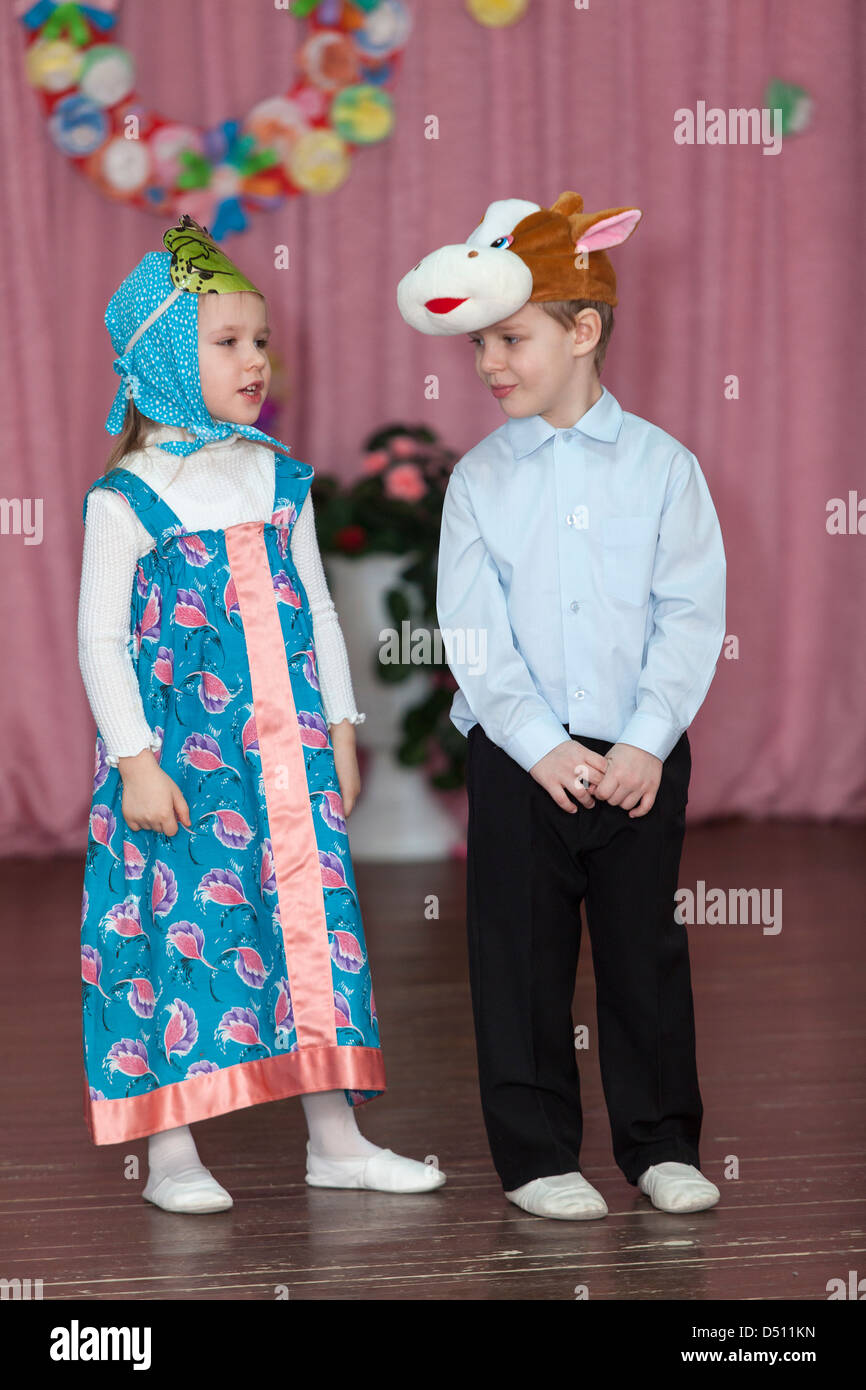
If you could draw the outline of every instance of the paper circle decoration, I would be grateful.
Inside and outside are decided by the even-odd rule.
[[[387,139],[394,127],[394,107],[387,85],[396,74],[412,23],[403,0],[299,0],[281,5],[305,23],[309,32],[297,54],[295,76],[288,92],[263,99],[241,120],[226,120],[212,129],[179,122],[144,106],[136,93],[134,56],[113,39],[121,0],[92,0],[86,5],[48,0],[17,0],[16,11],[26,32],[25,73],[38,94],[51,140],[104,195],[163,216],[186,212],[208,228],[216,241],[247,228],[249,210],[274,210],[288,197],[304,193],[330,193],[350,175],[353,151]]]

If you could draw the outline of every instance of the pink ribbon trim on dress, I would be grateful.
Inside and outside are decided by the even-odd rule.
[[[321,870],[309,796],[305,763],[282,629],[264,535],[264,522],[235,525],[225,532],[229,562],[237,594],[249,662],[257,734],[259,744],[291,998],[299,1047],[337,1046],[330,949]]]

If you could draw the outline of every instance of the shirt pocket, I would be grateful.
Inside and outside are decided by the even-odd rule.
[[[649,598],[658,532],[657,520],[651,516],[607,517],[602,524],[603,585],[607,595],[635,606],[645,606]]]

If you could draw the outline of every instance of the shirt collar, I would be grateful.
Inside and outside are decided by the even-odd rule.
[[[539,415],[522,418],[510,418],[506,423],[505,427],[512,450],[517,459],[530,453],[555,434],[570,436],[573,430],[603,442],[615,442],[621,429],[623,412],[618,402],[606,387],[602,386],[602,396],[585,412],[571,429],[557,429]]]

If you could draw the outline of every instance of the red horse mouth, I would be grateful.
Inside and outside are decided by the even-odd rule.
[[[450,312],[467,300],[464,298],[448,298],[442,297],[431,299],[426,301],[424,307],[432,313],[443,314]]]

